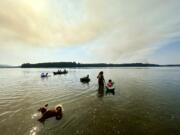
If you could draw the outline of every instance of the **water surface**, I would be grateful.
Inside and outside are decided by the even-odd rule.
[[[106,68],[102,69],[98,68],[94,69],[90,68],[84,69],[69,69],[68,75],[54,76],[51,74],[58,69],[0,69],[0,131],[1,135],[55,135],[59,134],[64,135],[116,135],[116,134],[123,135],[179,135],[180,133],[180,68],[157,68]],[[53,118],[47,120],[44,125],[43,125],[36,120],[41,116],[36,110],[48,102],[50,108],[52,108],[58,104],[62,104],[64,108],[64,115],[62,120],[58,121]],[[97,84],[97,73],[103,69],[106,81],[111,78],[115,83],[116,88],[115,92],[115,96],[111,95],[98,97]],[[82,84],[78,79],[88,74],[90,75],[91,81],[89,84]],[[40,72],[48,72],[52,75],[48,78],[40,79]]]

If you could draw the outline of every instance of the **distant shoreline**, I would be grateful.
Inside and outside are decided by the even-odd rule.
[[[93,63],[85,64],[73,62],[49,62],[45,63],[35,63],[37,64],[26,63],[21,65],[20,68],[93,68],[114,67],[180,67],[180,64],[166,65],[153,64],[141,63],[132,63],[118,64],[114,64],[98,63]]]
[[[19,66],[12,66],[0,65],[0,69],[7,68],[98,68],[119,67],[180,67],[180,64],[171,64],[163,65],[155,64],[139,63],[130,63],[118,64],[114,64],[98,63],[93,63],[85,64],[73,62],[48,62],[46,63],[37,63],[33,64],[29,63],[25,63]]]

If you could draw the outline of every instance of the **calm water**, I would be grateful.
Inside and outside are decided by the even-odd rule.
[[[52,72],[58,69],[0,69],[0,134],[3,135],[82,135],[153,135],[180,135],[180,68],[108,68],[102,69],[69,69],[69,73],[67,75],[53,76]],[[47,120],[44,125],[43,125],[36,120],[41,116],[36,110],[48,102],[50,108],[52,108],[58,104],[62,104],[64,109],[64,115],[62,120],[58,121],[53,118]],[[99,97],[97,90],[97,81],[96,77],[99,71],[103,70],[107,81],[110,77],[116,84],[115,96],[112,95]],[[83,84],[79,82],[79,78],[88,74],[90,75],[91,81],[89,84]],[[51,77],[43,79],[40,78],[40,72],[49,72]]]

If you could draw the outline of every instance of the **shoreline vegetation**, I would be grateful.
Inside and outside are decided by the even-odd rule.
[[[25,63],[20,66],[22,68],[76,68],[93,67],[91,68],[96,67],[175,67],[180,66],[180,64],[164,65],[155,64],[143,63],[129,63],[119,64],[115,64],[99,63],[90,63],[84,64],[84,63],[68,62],[48,62],[46,63],[37,63],[33,64],[29,63]]]

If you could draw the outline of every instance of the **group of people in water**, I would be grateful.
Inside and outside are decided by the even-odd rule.
[[[99,93],[103,94],[104,92],[104,87],[106,87],[106,94],[111,93],[114,95],[115,93],[114,91],[115,87],[114,89],[114,84],[112,80],[110,78],[107,83],[106,85],[105,82],[103,71],[99,72],[99,73],[97,77],[98,81],[98,89]],[[88,74],[86,77],[80,78],[81,83],[82,82],[89,83],[90,79]],[[48,73],[41,73],[41,78],[48,77]],[[64,71],[59,70],[56,72],[52,72],[55,74],[53,75],[63,72],[67,72],[67,71],[65,68]]]
[[[106,94],[111,93],[114,95],[115,93],[114,89],[115,90],[114,84],[110,78],[105,86],[105,81],[103,73],[103,71],[101,71],[98,75],[97,77],[98,81],[98,89],[99,95],[103,95],[104,93],[104,85],[106,88]]]
[[[65,74],[69,72],[65,69],[63,70],[58,70],[57,72],[53,72],[54,75],[63,74]],[[51,76],[47,74],[49,73],[41,73],[40,77],[41,75],[41,78],[45,78]]]
[[[63,70],[59,70],[56,72],[67,72],[67,70],[65,69]]]
[[[63,110],[62,105],[58,105],[54,107],[56,108],[52,109],[48,109],[47,106],[48,108],[48,104],[46,104],[46,105],[38,109],[39,113],[40,111],[42,115],[41,114],[41,118],[37,119],[42,123],[44,123],[46,119],[53,117],[54,117],[58,120],[60,120],[61,119],[63,114]],[[114,91],[115,89],[113,81],[112,82],[111,78],[105,86],[105,81],[103,73],[103,71],[101,71],[98,75],[97,77],[98,81],[98,96],[100,97],[104,95],[104,89],[106,86],[106,96],[108,93],[112,93],[114,96],[115,92]],[[80,79],[84,79],[82,80],[85,81],[85,79],[89,79],[90,81],[89,76],[88,74],[86,77]],[[42,73],[41,76],[48,76],[48,73]]]

